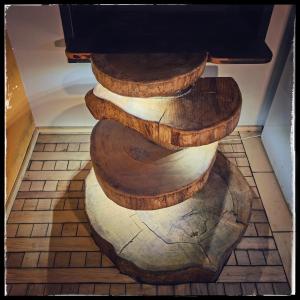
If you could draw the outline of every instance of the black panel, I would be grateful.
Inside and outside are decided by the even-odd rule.
[[[194,52],[202,50],[206,50],[211,53],[218,53],[222,56],[226,55],[230,58],[247,56],[251,60],[251,50],[254,57],[261,56],[262,62],[270,61],[272,54],[264,41],[272,11],[273,5],[60,5],[60,9],[65,37],[67,51],[76,53],[89,52],[172,52],[189,51]],[[233,51],[240,51],[239,54]]]

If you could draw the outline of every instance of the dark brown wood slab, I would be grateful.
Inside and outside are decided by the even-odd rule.
[[[95,96],[93,91],[89,91],[85,98],[87,106],[94,117],[99,120],[106,118],[115,120],[127,126],[136,130],[142,134],[148,139],[169,149],[173,149],[185,147],[206,145],[219,140],[231,133],[237,125],[239,120],[242,101],[241,94],[238,86],[234,79],[225,77],[217,78],[202,78],[198,79],[191,89],[180,97],[172,99],[159,98],[150,100],[141,98],[129,98],[114,94],[104,88],[99,93],[101,98]]]
[[[142,97],[165,96],[176,94],[177,92],[186,88],[195,82],[202,74],[205,68],[207,57],[207,52],[202,52],[198,53],[187,53],[183,54],[173,53],[150,53],[140,54],[136,53],[118,54],[91,54],[92,69],[97,80],[108,89],[115,93],[126,96],[135,97]]]
[[[93,130],[91,137],[91,158],[97,178],[107,196],[115,202],[122,206],[133,209],[146,210],[158,209],[163,207],[167,207],[181,202],[190,197],[194,193],[203,187],[208,177],[210,169],[214,161],[217,147],[217,143],[199,147],[193,147],[177,151],[172,151],[164,148],[144,138],[140,133],[117,122],[112,120],[102,120],[97,123]]]

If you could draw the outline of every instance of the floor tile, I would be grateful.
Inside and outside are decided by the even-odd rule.
[[[208,285],[208,293],[210,296],[215,295],[225,295],[225,292],[223,283],[210,283],[206,284]]]
[[[146,284],[142,284],[142,295],[145,296],[156,296],[157,294],[157,287],[154,285]]]
[[[273,288],[276,295],[289,295],[291,294],[291,290],[288,283],[273,283]]]
[[[77,295],[79,291],[79,284],[63,284],[62,287],[61,293],[64,295]]]
[[[239,283],[226,283],[224,284],[225,288],[225,294],[228,296],[237,296],[242,295],[242,291],[241,287]]]
[[[270,223],[270,225],[273,231],[292,231],[292,217],[281,191],[276,179],[274,173],[254,173],[254,177],[264,206]]]
[[[264,250],[264,254],[267,265],[280,265],[282,264],[281,259],[277,250]]]
[[[291,232],[274,232],[273,234],[276,242],[281,259],[289,282],[291,285],[291,276],[292,268],[291,270],[292,256],[292,250],[291,252],[293,235]]]
[[[247,251],[243,250],[236,250],[235,253],[236,258],[238,266],[239,265],[250,265],[250,261],[248,256]]]
[[[250,138],[248,137],[254,136],[260,134],[256,132],[241,132],[242,143],[243,143],[252,171],[253,172],[272,172],[272,168],[265,150],[264,148],[260,137],[256,137]]]
[[[258,234],[258,236],[272,236],[272,232],[270,227],[268,223],[255,223],[256,230]]]
[[[273,287],[271,283],[258,283],[256,284],[257,288],[258,295],[266,296],[267,295],[273,295],[274,293]]]
[[[28,288],[28,284],[13,284],[10,291],[9,296],[25,296]]]
[[[255,250],[249,250],[248,253],[251,264],[252,265],[266,265],[266,263],[263,251]]]
[[[37,267],[39,257],[40,253],[38,252],[26,252],[23,259],[22,266],[24,268],[29,267],[27,268],[32,268]]]
[[[95,284],[94,293],[96,295],[108,296],[109,295],[110,285],[111,284]]]
[[[138,283],[134,284],[126,284],[126,296],[141,296],[143,295],[142,290],[142,285]]]
[[[243,296],[252,296],[257,295],[257,290],[255,284],[256,283],[241,283],[242,293]]]
[[[32,170],[41,170],[43,165],[43,162],[41,161],[32,161],[29,169]]]
[[[170,285],[159,285],[157,288],[157,294],[161,296],[170,296],[174,295],[174,286]]]
[[[178,284],[174,286],[175,290],[175,295],[178,296],[184,296],[191,295],[191,288],[190,284],[186,283],[188,284]]]
[[[208,287],[206,283],[192,283],[191,286],[191,294],[194,295],[208,295]]]
[[[110,295],[115,296],[121,296],[125,295],[125,284],[111,284],[110,287]]]
[[[6,263],[6,267],[9,268],[16,268],[21,267],[23,260],[24,257],[24,253],[22,252],[20,253],[9,253],[7,254]]]

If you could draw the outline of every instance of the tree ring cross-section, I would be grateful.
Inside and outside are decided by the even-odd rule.
[[[174,205],[183,201],[202,188],[207,179],[215,158],[218,142],[207,145],[198,147],[192,147],[175,151],[169,150],[148,140],[142,135],[136,131],[112,120],[102,120],[97,123],[92,131],[90,152],[92,162],[96,176],[106,195],[112,200],[122,206],[133,209],[142,210],[148,210],[157,209]]]
[[[126,96],[135,97],[167,96],[177,94],[175,93],[186,88],[195,82],[201,76],[204,71],[207,59],[207,52],[202,52],[198,53],[137,53],[115,54],[117,53],[103,54],[95,53],[91,55],[92,69],[97,80],[108,89],[115,93]]]

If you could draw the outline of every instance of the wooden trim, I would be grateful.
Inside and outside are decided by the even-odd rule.
[[[10,193],[7,197],[7,200],[5,204],[5,217],[6,223],[8,218],[8,217],[12,208],[14,200],[15,199],[22,181],[26,171],[27,167],[32,155],[33,150],[37,140],[39,133],[39,131],[36,127],[33,133],[29,144],[23,161],[19,171],[12,189]]]
[[[260,133],[263,129],[263,126],[257,125],[239,125],[241,126],[237,126],[235,130],[236,131],[255,131],[253,132],[260,131]]]
[[[93,126],[71,127],[50,127],[44,126],[42,127],[37,127],[39,133],[44,134],[77,134],[86,133],[90,134],[92,132]]]
[[[42,127],[37,127],[39,133],[44,134],[70,134],[87,133],[87,134],[92,132],[93,126],[75,127],[71,127],[67,126],[65,127],[56,127],[52,126],[46,127],[48,126],[44,126]],[[234,131],[262,131],[263,127],[264,126],[254,125],[241,125],[236,127]]]

